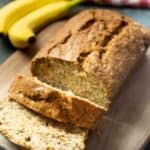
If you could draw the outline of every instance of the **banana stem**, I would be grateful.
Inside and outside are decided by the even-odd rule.
[[[28,43],[31,44],[35,43],[36,39],[35,36],[31,36],[30,38],[29,36]]]
[[[4,35],[1,31],[0,33],[0,37],[4,37]]]

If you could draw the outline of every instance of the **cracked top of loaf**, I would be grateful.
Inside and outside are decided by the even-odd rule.
[[[39,58],[56,58],[64,61],[68,61],[77,64],[81,65],[83,69],[87,72],[93,73],[94,75],[98,76],[101,80],[106,86],[108,90],[111,97],[115,95],[119,89],[122,83],[126,78],[140,58],[141,58],[142,54],[146,47],[149,43],[150,39],[150,31],[141,26],[133,21],[129,18],[124,16],[119,13],[110,10],[90,9],[81,12],[77,15],[69,20],[61,29],[51,42],[50,41],[46,47],[37,55],[33,61]]]

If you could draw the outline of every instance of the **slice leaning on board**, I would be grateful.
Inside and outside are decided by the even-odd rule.
[[[77,96],[70,92],[64,91],[60,89],[55,88],[47,84],[42,82],[36,78],[25,75],[18,75],[14,81],[13,82],[9,90],[9,97],[10,97],[15,100],[19,103],[35,111],[36,112],[56,120],[60,122],[68,123],[68,122],[74,125],[74,126],[86,128],[95,128],[95,126],[101,115],[102,117],[105,111],[107,111],[107,107],[100,106],[93,103],[87,102],[89,101],[81,97]]]
[[[24,108],[23,106],[8,98],[4,99],[6,100],[0,102],[0,121],[1,125],[0,126],[0,132],[5,136],[13,143],[14,143],[20,147],[17,148],[21,149],[30,150],[84,150],[85,148],[85,141],[87,137],[88,132],[86,129],[82,129],[76,128],[68,124],[67,125],[60,123],[53,121],[55,120],[48,119],[33,112],[28,109]],[[7,149],[10,150],[12,149]]]

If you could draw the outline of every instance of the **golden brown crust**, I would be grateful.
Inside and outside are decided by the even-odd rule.
[[[57,34],[53,39],[54,40],[49,41],[49,43],[36,55],[35,59],[38,58],[44,57],[49,55],[49,51],[53,50],[51,49],[53,48],[61,45],[66,43],[66,40],[68,40],[68,38],[74,35],[76,37],[75,39],[77,40],[77,35],[81,40],[81,34],[85,36],[83,37],[86,43],[87,44],[90,45],[91,43],[92,42],[96,44],[96,42],[102,44],[99,42],[104,41],[104,40],[107,35],[112,33],[115,29],[119,27],[123,19],[124,22],[132,22],[129,18],[125,17],[114,11],[108,10],[93,9],[89,9],[81,12],[72,18],[66,23],[64,27],[60,29],[60,30]],[[91,34],[92,37],[87,42],[88,38],[86,35],[89,34],[87,33]],[[82,41],[79,40],[78,46],[82,45]],[[84,50],[82,49],[77,49],[82,52]],[[99,45],[98,45],[94,45],[93,43],[94,46],[93,47],[97,46],[99,49]],[[96,41],[95,41],[94,37],[97,38],[97,41]],[[86,44],[85,47],[88,48]],[[89,32],[89,30],[91,30],[90,33]]]
[[[64,27],[60,31],[53,41],[50,41],[46,47],[42,49],[32,62],[32,69],[33,75],[36,75],[36,69],[35,64],[39,63],[42,61],[47,61],[50,59],[59,59],[63,61],[68,61],[77,65],[81,65],[86,72],[92,73],[100,79],[105,85],[109,96],[111,100],[114,97],[127,77],[140,59],[147,44],[149,44],[150,38],[150,31],[144,28],[136,23],[130,19],[114,11],[106,10],[91,9],[82,12],[77,15],[68,21]]]
[[[83,98],[79,97],[73,95],[68,92],[64,92],[41,82],[35,78],[22,75],[18,75],[12,84],[9,90],[9,96],[13,99],[27,107],[43,115],[61,122],[68,122],[74,125],[79,127],[90,128],[92,129],[96,126],[97,122],[103,115],[107,110],[107,108],[104,108],[97,105]]]
[[[131,24],[124,28],[119,34],[109,41],[109,42],[105,48],[106,52],[100,56],[99,52],[94,52],[89,55],[85,59],[83,63],[83,67],[87,72],[91,72],[100,78],[105,84],[109,92],[109,95],[112,97],[117,93],[120,88],[121,85],[125,80],[134,67],[138,62],[142,56],[143,53],[145,49],[145,46],[144,41],[141,35],[141,30],[140,32],[139,27],[135,27],[137,26]],[[98,58],[102,57],[101,58],[101,59]]]

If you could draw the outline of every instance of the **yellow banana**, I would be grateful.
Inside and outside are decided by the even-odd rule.
[[[59,1],[61,0],[15,0],[17,1],[13,1],[9,3],[0,9],[0,34],[7,35],[7,33],[9,29],[12,25],[14,23],[19,19],[21,18],[30,12],[34,10],[39,8],[40,7],[53,2]]]
[[[34,42],[35,40],[35,33],[33,32],[36,32],[44,26],[51,22],[52,21],[57,19],[61,17],[71,8],[80,2],[82,0],[75,0],[69,1],[63,0],[65,1],[62,1],[46,5],[39,9],[34,11],[21,19],[13,25],[10,29],[8,33],[9,37],[10,40],[13,45],[14,46],[18,48],[24,48],[28,46],[29,44]]]

